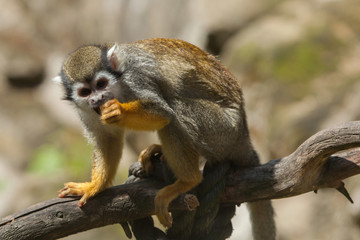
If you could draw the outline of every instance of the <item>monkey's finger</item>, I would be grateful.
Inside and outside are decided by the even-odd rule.
[[[111,105],[116,104],[119,102],[115,99],[112,99],[103,104],[100,108],[106,108],[110,106]]]
[[[118,116],[120,116],[122,113],[121,109],[120,109],[116,106],[111,106],[111,107],[103,109],[101,112],[101,117],[103,120],[107,120],[106,119]]]
[[[104,112],[108,112],[116,109],[120,109],[120,103],[115,99],[111,99],[113,100],[110,100],[104,104],[100,106],[100,109],[102,113]]]
[[[105,124],[111,124],[116,123],[121,121],[123,117],[120,115],[116,115],[109,114],[102,116],[102,122]]]
[[[112,112],[117,112],[121,113],[121,111],[119,107],[117,106],[119,105],[114,105],[116,104],[112,105],[111,105],[107,107],[101,108],[100,108],[102,116],[104,114],[108,114]]]

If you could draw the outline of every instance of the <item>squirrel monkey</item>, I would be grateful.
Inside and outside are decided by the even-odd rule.
[[[159,38],[124,44],[111,43],[102,45],[93,45],[83,46],[71,53],[63,65],[59,76],[54,78],[62,83],[65,93],[65,99],[73,103],[83,123],[87,137],[94,146],[91,181],[83,183],[68,182],[59,192],[59,197],[70,195],[82,196],[78,204],[81,208],[88,199],[111,185],[121,156],[125,129],[157,131],[161,144],[161,149],[177,179],[175,183],[165,187],[158,192],[155,199],[155,212],[162,224],[170,228],[173,220],[168,212],[168,204],[180,194],[188,191],[199,184],[203,178],[199,169],[199,155],[211,162],[222,161],[231,161],[234,166],[239,167],[255,166],[260,163],[251,143],[247,124],[243,98],[240,84],[235,77],[210,54],[185,41]],[[272,207],[270,201],[260,201],[249,204],[255,239],[275,239],[275,227]]]

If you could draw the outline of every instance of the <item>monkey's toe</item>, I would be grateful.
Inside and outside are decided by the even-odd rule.
[[[166,227],[169,227],[169,229],[172,225],[173,220],[169,212],[168,213],[169,199],[167,198],[162,197],[158,195],[155,198],[155,213],[157,216],[160,223]]]
[[[168,228],[172,227],[173,218],[172,217],[168,211],[168,206],[160,206],[158,207],[159,208],[155,207],[155,212],[159,221],[164,227],[168,227]]]
[[[70,194],[70,190],[66,187],[63,188],[58,191],[58,197],[61,198],[62,198]]]

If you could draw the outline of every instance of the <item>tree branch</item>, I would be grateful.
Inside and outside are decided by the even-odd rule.
[[[257,167],[247,168],[235,171],[228,176],[226,189],[222,199],[223,203],[240,203],[265,199],[272,199],[290,197],[323,188],[336,188],[346,196],[346,190],[343,186],[342,180],[360,173],[360,149],[351,149],[360,146],[360,121],[346,123],[335,128],[324,130],[316,134],[300,145],[296,151],[286,157],[271,161],[266,164]],[[25,210],[4,218],[0,222],[0,239],[54,239],[94,228],[112,224],[125,222],[152,215],[154,211],[154,198],[158,189],[162,188],[165,184],[152,179],[144,179],[134,183],[121,185],[107,189],[92,199],[82,209],[77,206],[77,198],[54,199],[37,204]],[[184,210],[189,208],[186,196],[181,196],[170,205],[170,210]],[[342,150],[348,150],[336,155],[332,155]]]
[[[270,161],[266,164],[251,169],[242,169],[237,171],[228,179],[225,197],[226,201],[240,202],[245,202],[263,199],[272,199],[289,197],[301,194],[321,188],[337,188],[342,185],[341,180],[360,173],[360,150],[356,149],[351,151],[334,156],[330,156],[337,152],[353,148],[360,146],[360,120],[353,122],[349,122],[338,127],[321,131],[311,137],[302,144],[290,155],[280,159]]]

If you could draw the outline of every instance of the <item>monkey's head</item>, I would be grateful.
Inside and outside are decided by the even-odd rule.
[[[115,98],[119,98],[118,94],[120,93],[118,81],[122,74],[121,67],[121,62],[114,52],[117,46],[116,44],[106,44],[104,45],[90,45],[81,47],[70,54],[68,58],[65,61],[61,69],[60,75],[54,78],[54,81],[59,82],[63,85],[65,91],[65,95],[64,99],[72,102],[79,108],[83,110],[91,109],[100,115],[100,106],[109,100]]]

